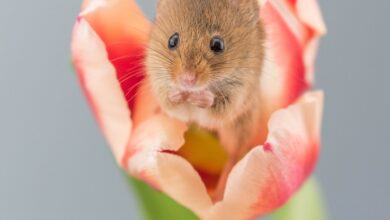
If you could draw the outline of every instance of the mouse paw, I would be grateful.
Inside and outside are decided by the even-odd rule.
[[[214,94],[208,91],[204,91],[197,93],[193,93],[188,97],[187,101],[193,105],[194,105],[200,108],[208,108],[212,106],[213,106],[215,97]]]
[[[185,101],[187,97],[187,96],[188,95],[183,92],[179,90],[171,90],[168,94],[168,100],[173,103],[177,104],[181,103]]]

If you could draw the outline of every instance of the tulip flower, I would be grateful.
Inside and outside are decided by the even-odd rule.
[[[110,146],[119,166],[132,176],[148,184],[190,210],[201,219],[214,220],[224,219],[229,220],[251,219],[268,214],[285,204],[294,193],[298,191],[313,171],[319,154],[320,138],[320,129],[323,101],[323,94],[319,91],[310,91],[313,82],[314,64],[319,37],[326,32],[316,0],[258,0],[261,7],[259,15],[263,21],[267,37],[266,44],[266,59],[261,81],[264,99],[264,115],[258,135],[261,142],[256,144],[236,163],[226,179],[226,187],[221,201],[213,201],[212,196],[228,156],[216,137],[206,131],[191,127],[166,115],[161,111],[146,79],[143,64],[148,37],[153,24],[146,18],[134,0],[85,0],[80,14],[74,27],[72,45],[72,56],[83,89],[99,124]]]

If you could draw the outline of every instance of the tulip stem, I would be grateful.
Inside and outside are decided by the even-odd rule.
[[[163,193],[157,191],[145,183],[141,181],[135,179],[131,177],[124,173],[127,179],[128,177],[129,184],[134,190],[137,196],[140,207],[142,211],[141,213],[142,215],[141,219],[146,220],[171,220],[175,219],[186,220],[200,220],[193,212],[179,204],[169,197]]]

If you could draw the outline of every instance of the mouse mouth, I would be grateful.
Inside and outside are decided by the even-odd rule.
[[[209,108],[213,106],[215,101],[215,93],[212,92],[204,86],[200,87],[189,87],[191,88],[185,87],[177,87],[173,88],[169,91],[168,92],[168,100],[172,103],[180,104],[183,103],[187,103],[191,104],[200,108]]]

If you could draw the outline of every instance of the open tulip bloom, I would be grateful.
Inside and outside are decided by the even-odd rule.
[[[264,24],[266,35],[266,57],[262,76],[263,118],[258,135],[263,141],[261,145],[251,147],[240,160],[236,163],[226,179],[226,186],[222,200],[213,201],[212,196],[228,156],[216,137],[206,131],[191,127],[164,114],[159,108],[146,79],[143,66],[149,33],[153,25],[144,15],[134,0],[85,0],[73,30],[72,51],[73,59],[81,84],[101,128],[120,167],[137,180],[135,184],[145,205],[151,207],[150,203],[154,203],[155,210],[148,208],[148,212],[161,212],[157,214],[146,214],[151,220],[153,216],[161,216],[152,219],[163,219],[171,212],[170,219],[188,219],[197,218],[211,220],[239,220],[250,219],[272,213],[286,203],[304,184],[310,176],[318,160],[320,141],[320,128],[323,103],[323,92],[310,90],[313,82],[314,64],[319,38],[326,30],[316,0],[259,0],[260,10],[259,14]],[[293,219],[285,215],[284,219]],[[310,204],[305,204],[308,209]]]

